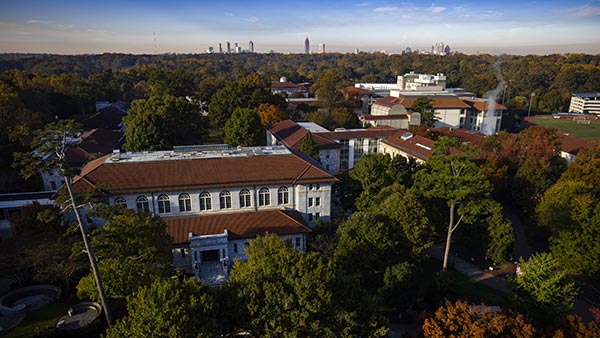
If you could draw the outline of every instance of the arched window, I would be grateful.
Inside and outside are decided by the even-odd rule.
[[[159,196],[157,200],[158,202],[158,209],[159,213],[170,213],[171,211],[171,209],[170,200],[168,196],[164,194],[163,194]]]
[[[146,196],[138,196],[136,199],[136,207],[137,211],[140,211],[149,212],[149,205],[148,200]]]
[[[191,200],[190,195],[186,193],[183,193],[179,195],[179,211],[182,212],[187,212],[191,211]]]
[[[199,206],[201,211],[206,210],[211,210],[212,208],[211,195],[210,193],[205,191],[206,192],[202,192],[199,197]]]
[[[127,208],[127,201],[122,197],[118,197],[114,199],[114,205],[119,206],[125,208]]]
[[[248,189],[244,189],[240,191],[239,196],[240,208],[252,207],[251,200],[251,194],[249,190]]]
[[[284,186],[283,186],[278,189],[278,204],[281,205],[285,204],[289,204],[289,195],[288,188]]]
[[[261,188],[259,191],[259,206],[266,206],[270,205],[270,193],[268,188]]]
[[[221,209],[228,209],[232,207],[231,202],[231,193],[228,191],[224,190],[219,194],[220,208]]]

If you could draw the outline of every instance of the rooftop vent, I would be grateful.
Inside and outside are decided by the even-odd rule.
[[[407,140],[413,137],[414,135],[412,133],[408,132],[401,135],[401,139],[403,140]]]

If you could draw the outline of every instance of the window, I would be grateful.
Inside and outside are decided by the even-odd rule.
[[[289,195],[288,188],[283,186],[278,189],[278,204],[280,205],[289,203]]]
[[[340,152],[340,170],[344,170],[348,169],[349,155],[349,140],[340,140],[341,147]]]
[[[357,161],[362,155],[364,151],[364,141],[361,137],[361,139],[356,139],[354,143],[354,160]]]
[[[320,213],[316,213],[315,216],[315,220],[321,219],[320,218]]]
[[[375,138],[373,138],[369,140],[369,154],[376,154],[379,149],[379,143],[377,139]]]
[[[295,245],[296,247],[300,247],[301,245],[301,237],[296,237],[295,240]]]
[[[206,192],[202,192],[199,197],[199,206],[201,211],[207,210],[211,210],[212,208],[211,195],[210,193],[205,191]]]
[[[127,208],[127,202],[126,202],[125,198],[121,197],[117,197],[116,199],[115,197],[114,204],[115,206],[119,206],[122,207]]]
[[[224,190],[219,194],[220,208],[221,209],[228,209],[232,208],[231,201],[231,193],[228,191]]]
[[[239,244],[235,243],[233,245],[233,250],[234,254],[237,254],[238,252],[238,245]]]
[[[50,185],[52,190],[56,190],[57,188],[56,182],[54,181],[50,181]]]
[[[309,186],[308,190],[313,190],[313,185],[311,184],[309,184]]]
[[[187,212],[191,211],[191,200],[190,195],[186,193],[183,193],[179,195],[179,211],[182,212]]]
[[[249,190],[245,189],[244,189],[240,191],[239,197],[240,207],[242,208],[251,207],[251,195]]]
[[[320,197],[316,197],[315,200],[315,206],[320,206]]]
[[[259,206],[266,206],[270,205],[270,193],[268,188],[261,188],[259,191]]]
[[[136,200],[136,207],[138,212],[143,211],[145,212],[149,212],[149,205],[147,197],[143,196],[138,196]]]
[[[308,206],[311,207],[313,206],[313,198],[311,197],[309,198],[308,199]]]
[[[311,222],[313,221],[313,215],[314,214],[310,213],[308,215],[308,221]]]
[[[316,190],[319,190],[320,188],[320,184],[316,184]]]
[[[159,196],[157,200],[158,202],[158,212],[161,213],[170,213],[171,211],[170,200],[168,196],[163,194]]]

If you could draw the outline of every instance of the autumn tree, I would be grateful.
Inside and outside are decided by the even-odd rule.
[[[561,323],[560,327],[554,333],[553,338],[566,338],[570,337],[581,338],[585,338],[600,337],[600,324],[597,322],[584,322],[581,317],[572,315],[567,315],[566,323]]]
[[[182,97],[166,96],[153,96],[147,99],[142,99],[133,101],[127,115],[124,118],[126,142],[123,147],[129,151],[166,150],[178,145],[203,144],[206,133],[206,121],[200,113],[199,108]]]
[[[435,156],[430,157],[423,169],[415,173],[413,187],[418,194],[430,199],[436,199],[444,202],[448,208],[448,223],[446,233],[446,241],[443,265],[444,271],[447,267],[453,232],[463,223],[471,224],[484,221],[488,223],[499,222],[506,224],[500,216],[493,217],[501,212],[501,207],[491,199],[491,185],[476,165],[463,155]]]
[[[209,288],[192,279],[187,279],[181,282],[173,279],[159,280],[154,281],[149,285],[142,287],[127,297],[127,315],[117,322],[115,326],[107,331],[107,338],[119,337],[132,338],[159,337],[163,338],[174,337],[190,338],[203,337],[214,337],[233,332],[235,320],[235,306],[221,295],[221,290]]]
[[[483,305],[471,306],[461,300],[454,303],[446,300],[444,305],[438,308],[433,316],[426,318],[422,328],[424,337],[429,338],[462,337],[504,337],[533,338],[536,331],[532,325],[526,322],[522,315],[511,311],[497,310],[491,308]]]
[[[301,151],[307,154],[313,158],[317,161],[319,161],[320,160],[316,142],[311,132],[307,131],[300,148],[300,152]]]
[[[159,216],[154,216],[148,213],[139,212],[129,209],[114,207],[105,207],[99,211],[99,216],[106,220],[102,228],[96,229],[92,234],[92,244],[98,255],[98,267],[103,277],[108,297],[124,299],[134,292],[138,287],[151,284],[155,279],[169,278],[172,274],[172,241],[166,230],[166,225]],[[77,287],[79,297],[97,299],[92,276],[88,275],[82,278]]]
[[[227,121],[223,130],[225,143],[233,147],[238,146],[255,146],[264,144],[264,134],[262,125],[261,125],[259,116],[252,110],[245,108],[236,108],[231,116]]]
[[[574,299],[578,292],[574,284],[568,277],[558,261],[554,259],[553,255],[549,253],[539,253],[533,255],[528,261],[520,260],[521,269],[522,273],[514,281],[514,290],[517,297],[517,301],[530,315],[547,320],[557,319],[563,317],[573,306]]]
[[[262,125],[266,127],[278,122],[285,120],[287,117],[286,113],[279,107],[275,105],[267,103],[263,103],[253,110],[259,115]]]
[[[410,107],[412,111],[421,113],[421,123],[426,126],[431,127],[435,126],[435,122],[439,119],[436,118],[434,110],[432,104],[432,100],[424,96],[421,96],[416,99]]]

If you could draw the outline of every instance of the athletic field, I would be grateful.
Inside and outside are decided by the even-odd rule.
[[[570,119],[555,119],[550,116],[542,116],[534,118],[534,123],[545,127],[554,128],[575,137],[585,139],[600,139],[600,120],[596,120],[590,121],[590,124],[579,124],[575,121]]]

